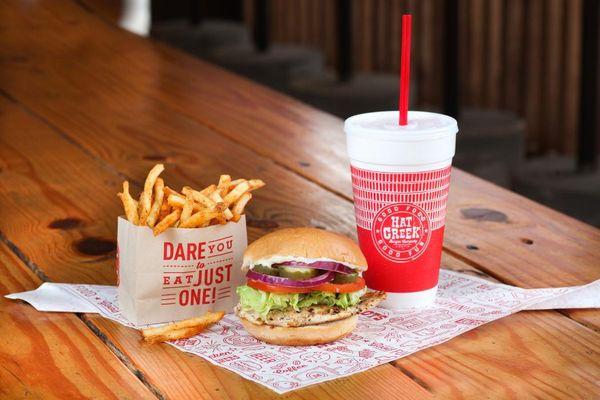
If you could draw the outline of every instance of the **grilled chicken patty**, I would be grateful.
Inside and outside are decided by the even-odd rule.
[[[256,312],[252,310],[243,310],[239,305],[235,307],[235,312],[238,316],[258,325],[269,325],[285,327],[297,327],[309,325],[314,325],[344,319],[364,311],[379,304],[386,296],[385,292],[368,292],[363,296],[358,304],[344,309],[336,306],[316,305],[304,308],[297,311],[293,309],[285,310],[274,310],[269,312],[264,319]]]

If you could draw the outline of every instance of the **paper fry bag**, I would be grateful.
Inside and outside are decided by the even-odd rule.
[[[208,311],[222,310],[230,313],[238,300],[235,289],[244,283],[245,277],[240,269],[243,253],[247,245],[247,240],[245,216],[243,215],[237,223],[231,222],[224,225],[215,225],[203,228],[185,229],[171,228],[155,237],[151,228],[133,225],[124,218],[118,218],[118,252],[117,265],[119,306],[124,316],[136,326],[180,320],[199,316]]]

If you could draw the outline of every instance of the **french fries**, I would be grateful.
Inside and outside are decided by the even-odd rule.
[[[182,209],[176,208],[162,220],[154,227],[153,232],[154,236],[156,236],[163,232],[168,228],[174,225],[179,221],[182,211]]]
[[[264,186],[264,182],[259,179],[238,179],[232,180],[230,175],[224,174],[220,176],[217,184],[212,184],[200,190],[185,186],[179,192],[166,185],[160,175],[164,170],[164,164],[157,164],[150,171],[145,180],[143,190],[137,202],[130,194],[128,181],[123,182],[123,191],[116,195],[121,199],[127,220],[136,225],[144,225],[153,229],[153,235],[158,235],[171,227],[184,228],[196,228],[231,222],[238,222],[252,196],[250,192]]]
[[[143,340],[148,343],[152,344],[166,341],[187,338],[194,336],[222,319],[224,315],[223,311],[217,312],[209,312],[200,317],[184,320],[179,322],[173,323],[158,327],[142,329],[141,331]]]
[[[217,191],[218,193],[221,197],[226,195],[229,189],[229,186],[231,182],[231,176],[229,175],[221,175],[217,186]]]
[[[138,202],[131,197],[129,190],[129,182],[124,180],[123,185],[123,192],[116,194],[122,201],[126,217],[132,223],[137,225],[139,222],[139,215],[137,210],[138,208]]]
[[[190,196],[186,196],[186,197],[182,210],[181,214],[180,219],[181,222],[185,222],[187,219],[191,217],[193,210],[193,200]]]
[[[215,202],[217,204],[224,204],[224,201],[220,194],[219,190],[217,190],[211,194],[211,200]],[[228,220],[232,218],[233,217],[233,213],[227,208],[225,208],[223,212],[224,216],[224,220]]]
[[[162,178],[158,178],[154,186],[154,200],[151,207],[147,220],[147,225],[150,227],[154,227],[159,217],[163,202],[164,194],[164,182]]]
[[[184,228],[193,228],[200,227],[206,222],[210,221],[215,218],[218,218],[222,213],[217,211],[201,210],[191,216],[186,220],[180,223],[179,227]]]
[[[250,180],[241,182],[237,185],[224,197],[224,201],[227,206],[236,201],[245,193],[249,191],[255,190],[266,185],[262,180],[258,179],[252,179]]]
[[[201,192],[192,189],[186,186],[181,190],[185,195],[190,197],[196,202],[197,202],[206,208],[211,209],[216,205],[216,202],[210,199],[208,196]],[[212,192],[215,193],[217,192]]]
[[[145,225],[151,209],[152,203],[152,192],[159,175],[164,171],[164,164],[157,164],[151,169],[146,178],[143,191],[140,196],[139,205],[139,219],[140,225]]]
[[[252,193],[247,192],[241,196],[240,197],[234,204],[232,208],[232,212],[234,216],[239,216],[243,214],[244,210],[245,207],[252,197]]]

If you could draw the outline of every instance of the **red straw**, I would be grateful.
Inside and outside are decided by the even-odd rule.
[[[404,14],[402,17],[402,33],[401,48],[400,71],[399,94],[399,125],[407,125],[407,118],[409,98],[410,70],[411,35],[412,19],[411,14]]]

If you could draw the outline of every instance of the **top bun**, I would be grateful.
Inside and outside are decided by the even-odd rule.
[[[289,228],[277,230],[262,237],[252,243],[246,250],[244,254],[242,269],[246,270],[253,265],[262,263],[269,264],[288,261],[312,262],[319,261],[335,261],[346,265],[362,272],[367,269],[367,262],[358,245],[350,239],[342,235],[320,229],[304,227],[305,228]]]

